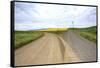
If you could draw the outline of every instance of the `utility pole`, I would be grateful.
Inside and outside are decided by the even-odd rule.
[[[74,32],[74,22],[72,20],[73,30]]]

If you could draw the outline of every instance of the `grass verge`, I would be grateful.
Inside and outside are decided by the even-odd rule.
[[[95,43],[96,43],[96,26],[92,27],[86,28],[78,28],[74,29],[75,32],[79,34],[81,35],[79,36],[81,36]]]
[[[32,42],[32,41],[37,39],[43,36],[43,32],[30,31],[15,31],[15,44],[14,48],[16,49],[21,47],[24,46],[24,45],[29,43]]]
[[[80,32],[80,35],[85,38],[96,43],[96,36],[92,34],[85,32]]]

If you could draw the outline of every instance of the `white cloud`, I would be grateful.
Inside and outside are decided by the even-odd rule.
[[[72,20],[74,23],[74,27],[86,27],[96,25],[96,8],[94,7],[80,6],[64,5],[60,5],[48,4],[44,4],[28,3],[22,3],[16,2],[16,6],[15,10],[16,8],[15,15],[15,23],[16,23],[15,27],[16,31],[17,29],[21,29],[25,28],[26,30],[29,29],[33,29],[33,30],[37,28],[38,29],[39,27],[44,28],[51,28],[49,27],[53,28],[56,27],[54,28],[60,27],[58,28],[72,27]]]

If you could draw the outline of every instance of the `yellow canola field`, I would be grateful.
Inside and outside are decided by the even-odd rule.
[[[37,31],[67,31],[69,29],[67,28],[48,28],[48,29],[36,30]]]

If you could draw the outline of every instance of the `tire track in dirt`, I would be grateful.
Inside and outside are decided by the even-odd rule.
[[[41,38],[34,41],[16,50],[15,51],[15,65],[17,66],[32,65],[47,64],[63,63],[79,62],[81,61],[76,55],[70,46],[67,42],[67,41],[64,40],[59,36],[55,34],[49,33],[45,33],[45,35]]]

